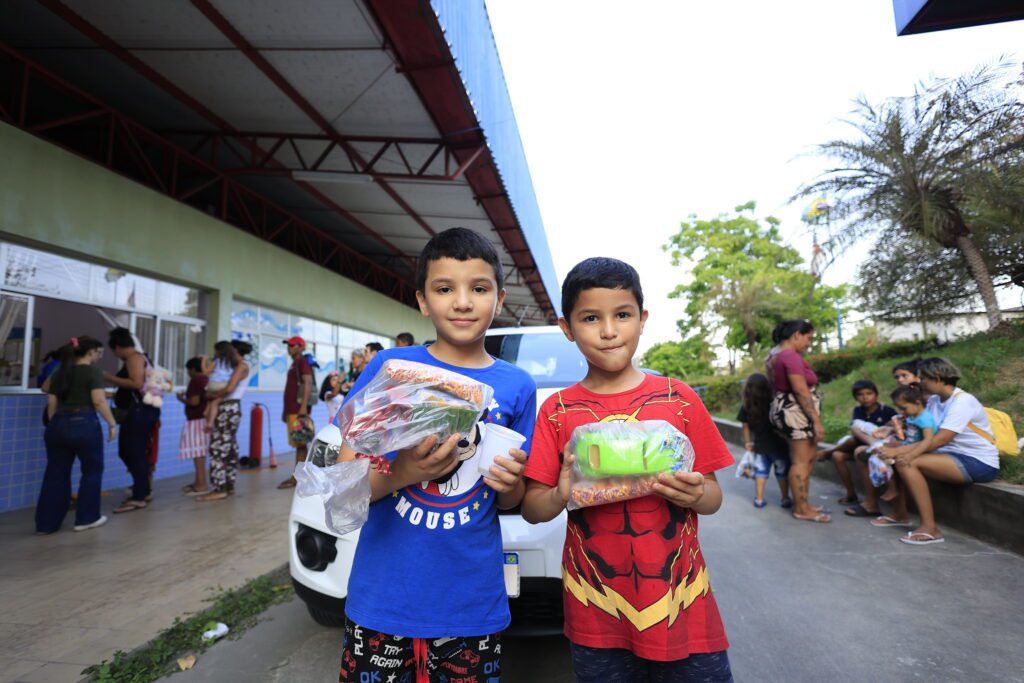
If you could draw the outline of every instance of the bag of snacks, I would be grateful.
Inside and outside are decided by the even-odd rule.
[[[624,422],[594,423],[577,427],[571,436],[568,445],[570,452],[574,453],[573,478],[568,509],[571,510],[643,497],[652,493],[659,474],[667,472],[691,471],[695,454],[690,440],[669,423],[660,419],[631,423]]]
[[[454,372],[426,364],[399,359],[391,359],[384,362],[374,378],[343,406],[336,418],[345,445],[362,454],[380,456],[416,445],[431,436],[438,436],[439,443],[456,433],[468,434],[492,400],[494,390],[489,386]]]

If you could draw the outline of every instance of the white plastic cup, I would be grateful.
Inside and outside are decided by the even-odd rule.
[[[518,449],[525,443],[526,437],[508,428],[494,424],[480,424],[484,432],[481,442],[477,449],[479,455],[478,466],[480,474],[486,477],[491,478],[490,468],[496,456],[510,457],[509,452],[513,448]]]

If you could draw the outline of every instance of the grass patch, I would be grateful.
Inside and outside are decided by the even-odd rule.
[[[212,646],[217,641],[204,641],[201,633],[214,627],[218,621],[227,624],[231,630],[228,637],[236,638],[258,622],[258,618],[267,608],[292,598],[292,588],[287,567],[249,581],[237,589],[226,591],[220,588],[210,589],[213,594],[208,600],[211,604],[208,608],[184,618],[177,618],[172,626],[144,645],[129,653],[117,651],[111,660],[105,660],[84,670],[82,674],[99,683],[147,683],[179,671],[176,660],[186,654],[198,655]]]
[[[931,353],[948,358],[959,367],[963,375],[959,386],[977,397],[983,405],[1001,410],[1010,415],[1019,436],[1024,434],[1024,383],[1020,382],[1024,374],[1024,326],[1013,325],[994,333],[984,333],[950,344]],[[826,440],[833,443],[847,433],[851,412],[855,404],[850,392],[853,382],[862,378],[872,380],[879,386],[883,403],[890,403],[889,394],[896,386],[891,375],[891,367],[903,358],[885,358],[867,361],[858,368],[819,387],[822,395],[822,419],[826,433]],[[1010,483],[1024,484],[1024,455],[1013,458],[1001,458],[1000,480]],[[716,409],[714,413],[734,420],[738,407],[738,402]]]

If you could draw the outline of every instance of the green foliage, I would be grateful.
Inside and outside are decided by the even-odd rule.
[[[659,343],[653,346],[645,352],[640,361],[643,367],[653,369],[667,376],[688,381],[692,377],[709,375],[713,373],[712,362],[714,355],[709,345],[704,339],[697,337],[691,337],[679,342],[672,341]]]
[[[1019,263],[1024,206],[1024,104],[1021,99],[1021,83],[1006,82],[1015,65],[1007,62],[991,67],[985,66],[956,79],[935,79],[917,88],[910,97],[891,98],[875,105],[859,98],[848,122],[857,132],[853,139],[835,139],[819,146],[819,152],[837,162],[815,182],[801,188],[795,198],[825,195],[833,199],[832,215],[840,229],[828,246],[837,251],[866,236],[884,234],[880,247],[862,270],[863,294],[870,309],[889,314],[903,307],[916,315],[920,307],[949,306],[950,292],[960,299],[980,294],[993,325],[999,316],[991,277]],[[909,245],[913,239],[929,248]],[[965,279],[974,283],[970,288],[961,284]]]
[[[779,220],[770,216],[760,221],[753,215],[754,201],[737,207],[734,215],[722,214],[707,221],[691,216],[665,246],[675,267],[686,264],[689,268],[688,282],[677,286],[669,297],[684,299],[686,318],[678,322],[682,336],[698,335],[706,338],[716,331],[724,331],[726,346],[755,356],[760,349],[770,346],[770,331],[779,320],[805,317],[812,321],[819,332],[826,332],[835,326],[836,307],[845,294],[844,287],[828,287],[817,283],[815,277],[800,268],[804,261],[797,251],[783,243],[779,230]]]
[[[925,352],[936,349],[939,345],[938,341],[934,336],[921,340],[893,342],[872,347],[850,348],[828,354],[815,354],[807,356],[807,360],[818,376],[819,382],[826,383],[849,373],[871,360],[890,358],[909,359],[922,356]]]
[[[700,396],[705,405],[711,413],[734,419],[741,401],[743,384],[741,379],[735,376],[713,376],[694,381],[691,385]]]
[[[255,624],[259,615],[271,606],[289,599],[293,593],[287,571],[253,579],[236,590],[222,591],[210,598],[211,607],[183,619],[176,619],[173,625],[144,646],[130,653],[116,652],[112,661],[105,660],[84,670],[82,674],[99,683],[147,683],[177,672],[176,658],[188,653],[198,654],[212,646],[215,641],[203,641],[202,633],[216,626],[217,621],[228,624],[231,630],[231,637],[236,637]]]

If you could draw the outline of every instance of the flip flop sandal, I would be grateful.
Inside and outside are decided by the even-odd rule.
[[[119,506],[112,511],[113,513],[118,514],[130,512],[146,508],[148,504],[143,501],[126,500]]]
[[[907,534],[899,539],[902,542],[911,545],[926,545],[940,543],[944,543],[944,537],[937,537],[924,532],[907,532]],[[921,540],[915,540],[915,537],[925,537]]]
[[[844,510],[844,515],[852,517],[877,517],[878,513],[869,511],[861,504],[858,503]]]
[[[292,478],[283,481],[276,487],[279,489],[286,489],[293,488],[297,485],[296,479]]]
[[[194,494],[196,491],[194,484],[190,484],[182,487],[182,493],[186,495]]]
[[[836,501],[841,504],[848,505],[859,503],[859,499],[855,496],[852,497],[848,496],[844,496]]]
[[[755,508],[762,508],[766,507],[767,503],[764,499],[754,499],[753,504]]]
[[[872,525],[879,528],[888,527],[911,527],[912,525],[910,521],[900,521],[886,515],[877,517],[869,523]]]
[[[831,516],[827,514],[819,512],[812,517],[797,516],[794,512],[793,518],[800,521],[805,521],[819,523],[827,523],[831,522]]]
[[[787,496],[788,497],[783,498],[780,503],[780,507],[787,509],[792,508],[793,504],[792,498]]]
[[[194,500],[199,503],[212,502],[227,499],[229,495],[229,493],[225,491],[211,491],[201,496],[197,496]]]

